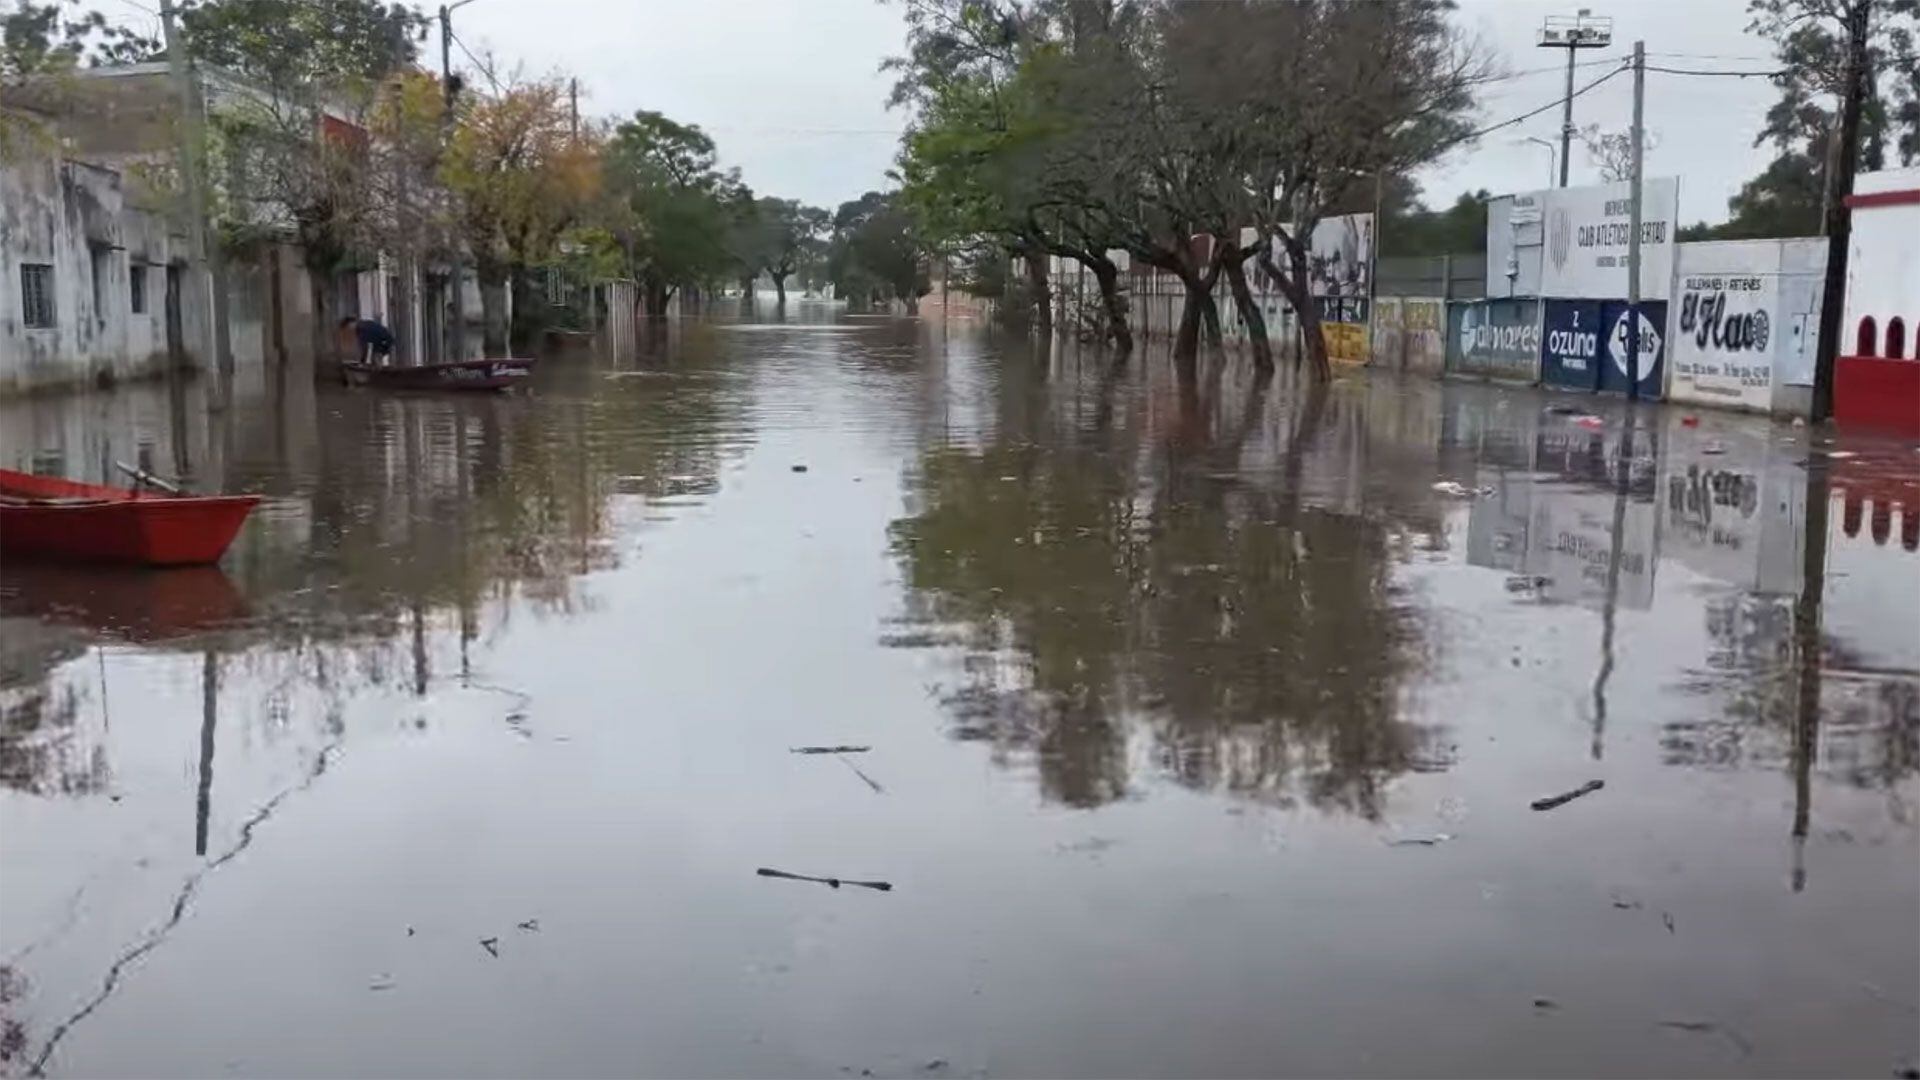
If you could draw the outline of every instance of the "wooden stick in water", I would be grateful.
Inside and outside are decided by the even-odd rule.
[[[786,872],[762,867],[755,872],[760,876],[826,884],[837,889],[842,885],[862,887],[879,891],[890,891],[893,887],[891,883],[883,881],[866,881],[813,876]]]
[[[1590,793],[1600,790],[1604,787],[1604,782],[1596,779],[1588,782],[1580,787],[1564,794],[1534,800],[1531,804],[1532,809],[1536,811],[1550,810]]]

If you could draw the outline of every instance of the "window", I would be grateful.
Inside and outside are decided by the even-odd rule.
[[[1899,359],[1906,358],[1906,331],[1905,324],[1902,318],[1896,316],[1890,319],[1887,329],[1885,347],[1885,355],[1890,358]]]
[[[1877,325],[1873,317],[1869,316],[1861,320],[1858,329],[1855,355],[1865,357],[1872,357],[1877,355]]]
[[[49,264],[23,264],[21,270],[23,323],[27,329],[53,329],[56,325],[55,317],[53,267]]]
[[[133,314],[147,314],[147,289],[148,267],[142,263],[130,263],[129,270],[130,298],[130,309]]]

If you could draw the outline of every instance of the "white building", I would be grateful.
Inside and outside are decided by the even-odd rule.
[[[1920,166],[1860,174],[1847,204],[1852,215],[1845,308],[1835,370],[1834,417],[1841,425],[1884,428],[1920,437]]]

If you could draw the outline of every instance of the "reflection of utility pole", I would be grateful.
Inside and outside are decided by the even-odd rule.
[[[219,672],[216,652],[209,648],[203,655],[202,687],[203,691],[203,720],[201,729],[196,806],[195,856],[204,856],[207,850],[213,758],[214,754]]]
[[[1543,48],[1562,48],[1567,52],[1566,86],[1563,108],[1558,187],[1567,187],[1571,139],[1575,130],[1572,120],[1572,103],[1574,92],[1575,57],[1579,49],[1605,47],[1611,43],[1612,19],[1592,16],[1590,9],[1581,8],[1575,16],[1547,16],[1538,34],[1537,46]]]
[[[1606,686],[1615,665],[1614,648],[1617,603],[1621,570],[1625,516],[1629,495],[1633,457],[1634,410],[1625,412],[1622,435],[1615,466],[1616,497],[1613,510],[1605,592],[1602,611],[1602,659],[1592,692],[1594,713],[1590,753],[1595,762],[1603,759],[1606,722]]]
[[[1816,355],[1811,420],[1817,422],[1831,417],[1835,361],[1842,331],[1850,237],[1850,216],[1845,201],[1852,191],[1858,162],[1860,121],[1868,71],[1867,53],[1872,0],[1854,0],[1843,6],[1847,31],[1846,82],[1841,98],[1837,153],[1827,159],[1834,164],[1825,179],[1825,212],[1823,229],[1829,241]]]
[[[1791,887],[1795,893],[1805,889],[1804,846],[1810,818],[1811,770],[1816,755],[1822,691],[1822,625],[1829,500],[1828,457],[1815,453],[1806,463],[1805,523],[1801,589],[1794,606],[1794,639],[1797,663],[1792,759],[1795,800],[1791,832],[1793,859]]]
[[[213,327],[212,344],[216,369],[224,377],[233,373],[224,262],[217,241],[212,238],[206,188],[205,163],[206,136],[204,107],[183,36],[179,31],[173,0],[160,0],[160,11],[169,66],[180,100],[180,175],[186,203],[188,248],[193,265],[203,273],[211,294]]]

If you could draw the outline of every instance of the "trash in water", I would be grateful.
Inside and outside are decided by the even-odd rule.
[[[374,978],[370,983],[368,989],[374,991],[384,991],[393,989],[397,985],[393,980],[390,974],[382,973]]]
[[[1672,916],[1667,912],[1663,910],[1661,916],[1663,923],[1670,934],[1675,933],[1675,922]]]
[[[1673,1020],[1660,1020],[1659,1026],[1695,1034],[1717,1033],[1724,1037],[1744,1056],[1751,1052],[1751,1045],[1743,1036],[1724,1025],[1711,1021]]]
[[[1546,407],[1544,411],[1550,414],[1561,415],[1580,415],[1581,411],[1574,407],[1561,404],[1551,404]]]
[[[1537,1009],[1545,1011],[1559,1009],[1558,1003],[1552,999],[1548,998],[1535,998],[1532,1005]]]
[[[1494,494],[1494,489],[1490,486],[1477,489],[1471,488],[1454,481],[1440,481],[1432,485],[1432,490],[1455,498],[1470,498]]]
[[[1840,450],[1827,451],[1826,457],[1835,460],[1846,460],[1860,456],[1856,452]]]
[[[498,941],[498,937],[491,937],[480,939],[480,945],[494,957],[497,958],[499,954],[497,949]]]
[[[539,932],[540,928],[537,918],[523,921],[516,924],[519,929],[530,932]]]
[[[1576,425],[1593,430],[1598,430],[1604,427],[1604,421],[1600,416],[1589,414],[1576,417],[1573,421]]]
[[[806,746],[790,748],[790,753],[799,754],[829,754],[862,753],[870,751],[871,747],[863,745],[836,745],[832,746]]]
[[[1700,446],[1699,453],[1706,455],[1720,455],[1725,453],[1726,449],[1724,445],[1717,443],[1712,443]]]
[[[1452,834],[1442,832],[1425,837],[1383,838],[1384,842],[1389,846],[1436,846],[1454,838]]]
[[[1531,804],[1532,809],[1536,811],[1550,810],[1588,794],[1602,789],[1605,783],[1600,780],[1592,780],[1574,790],[1558,795],[1534,800]]]
[[[843,885],[860,887],[880,891],[890,891],[893,887],[891,883],[883,881],[867,881],[813,876],[786,872],[762,867],[755,871],[760,876],[826,884],[833,888],[837,889]]]
[[[791,466],[791,471],[795,473],[804,473],[808,471],[808,466],[804,464],[795,464]]]
[[[1698,415],[1687,414],[1683,416],[1680,421],[1683,427],[1697,427],[1700,422]]]

